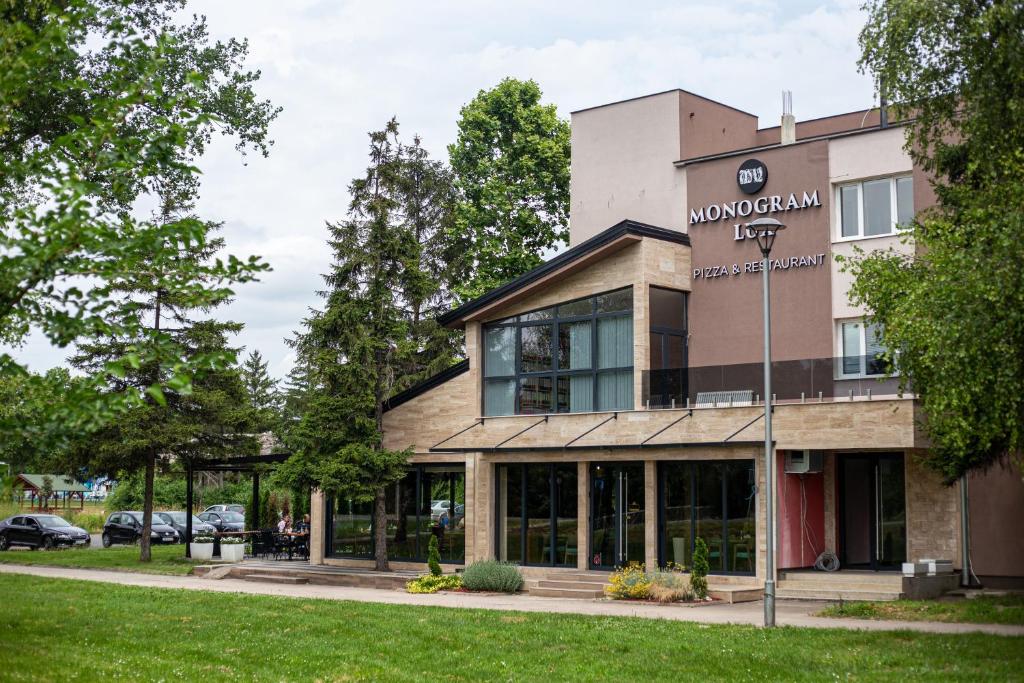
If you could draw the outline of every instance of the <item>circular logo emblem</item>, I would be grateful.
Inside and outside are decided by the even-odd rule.
[[[747,194],[754,194],[760,191],[766,183],[768,175],[767,167],[764,163],[756,159],[748,159],[742,163],[737,172],[737,182],[741,190]]]

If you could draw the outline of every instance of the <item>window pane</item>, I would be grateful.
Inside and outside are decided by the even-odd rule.
[[[591,323],[587,321],[572,323],[564,323],[559,325],[559,369],[568,369],[575,370],[592,368],[591,353],[592,348],[591,335]]]
[[[880,235],[892,232],[891,200],[890,193],[890,179],[863,182],[864,224],[864,236]]]
[[[372,503],[366,502],[357,503],[349,499],[338,499],[336,508],[332,520],[332,555],[346,557],[372,557]]]
[[[426,559],[431,535],[438,539],[439,552],[443,562],[462,562],[465,558],[465,475],[464,468],[440,468],[432,467],[424,469],[421,475],[420,511],[421,529],[419,552],[419,559]]]
[[[843,374],[859,374],[860,370],[861,346],[860,323],[843,323],[842,328],[843,358]]]
[[[484,329],[484,376],[505,376],[514,374],[515,356],[515,327],[493,327]]]
[[[679,369],[684,368],[684,346],[683,337],[675,335],[667,335],[665,339],[666,367],[670,369]]]
[[[726,492],[728,548],[728,555],[725,559],[728,565],[727,570],[735,572],[754,573],[756,545],[755,540],[755,489],[753,460],[729,462],[725,465],[726,481]]]
[[[702,463],[696,467],[696,537],[703,538],[708,547],[710,571],[723,571],[723,528],[722,463]]]
[[[417,547],[417,536],[421,537],[420,541],[421,553],[425,554],[427,539],[422,537],[427,532],[426,528],[429,523],[429,514],[420,516],[419,525],[417,525],[416,470],[413,469],[401,480],[387,491],[386,507],[388,524],[387,539],[387,556],[392,559],[414,559],[418,558]]]
[[[668,335],[661,333],[652,332],[649,337],[650,361],[650,366],[651,370],[659,370],[665,368],[664,361],[663,338]]]
[[[633,323],[631,315],[611,318],[599,319],[597,323],[598,339],[598,368],[629,367],[633,365]]]
[[[650,326],[655,327],[662,327],[682,332],[685,328],[685,310],[684,293],[656,287],[650,287]]]
[[[553,503],[556,512],[555,565],[573,567],[577,565],[577,512],[578,506],[577,467],[575,463],[554,465],[555,477],[555,499]]]
[[[882,359],[882,355],[886,350],[880,341],[880,327],[876,324],[869,324],[865,326],[865,352],[866,374],[885,374],[884,363]]]
[[[841,188],[840,192],[841,214],[841,233],[843,237],[850,237],[857,236],[859,231],[858,222],[859,209],[858,192],[858,186],[846,186]]]
[[[554,318],[555,308],[553,307],[548,308],[519,315],[521,321],[549,320]]]
[[[593,311],[594,299],[590,298],[558,305],[558,316],[564,318],[585,315],[591,315]]]
[[[690,478],[692,466],[688,463],[672,462],[659,464],[665,468],[664,481],[664,535],[662,540],[666,563],[670,562],[689,568],[691,563],[691,515],[692,511]]]
[[[526,501],[527,509],[526,546],[526,564],[552,564],[551,549],[552,530],[551,525],[551,468],[547,465],[526,465]]]
[[[558,393],[557,397],[558,407],[558,412],[588,412],[593,411],[593,374],[582,374],[580,375],[562,376],[558,378]]]
[[[602,411],[613,410],[631,410],[633,406],[633,370],[625,370],[621,371],[598,373],[598,410]]]
[[[520,379],[520,391],[519,398],[521,414],[553,413],[553,392],[552,379],[549,375],[541,377],[525,377]]]
[[[553,327],[549,325],[539,325],[521,328],[521,357],[520,368],[521,372],[534,372],[552,369],[552,343]]]
[[[604,313],[624,311],[631,311],[633,306],[632,293],[632,288],[626,288],[595,297],[597,301],[596,307],[598,313]]]
[[[499,539],[498,560],[518,563],[522,562],[522,552],[521,548],[522,534],[521,524],[522,508],[522,465],[500,465],[498,472],[498,488],[500,517],[498,533]]]
[[[913,179],[910,177],[896,179],[897,207],[897,224],[902,227],[912,223],[914,216],[913,189]]]
[[[484,416],[513,415],[514,411],[515,381],[511,379],[507,380],[485,380],[484,385]]]

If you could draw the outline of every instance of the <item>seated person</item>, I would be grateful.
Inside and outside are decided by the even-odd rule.
[[[302,521],[298,523],[293,527],[292,532],[299,534],[308,534],[310,531],[310,515],[306,513],[303,517]]]

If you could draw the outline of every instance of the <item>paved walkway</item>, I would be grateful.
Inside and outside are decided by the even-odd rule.
[[[113,571],[38,566],[0,565],[0,585],[4,574],[18,574],[113,583],[122,585],[339,600],[393,604],[608,616],[655,618],[713,624],[734,624],[761,625],[763,616],[763,603],[711,604],[697,606],[644,604],[601,600],[581,600],[535,597],[527,595],[483,595],[460,593],[412,594],[396,590],[316,585],[286,585],[230,579],[216,580],[191,576],[171,576]],[[813,616],[829,603],[784,600],[777,603],[777,625],[860,630],[904,630],[950,634],[976,632],[1001,635],[1024,636],[1024,626],[840,619],[819,618]]]

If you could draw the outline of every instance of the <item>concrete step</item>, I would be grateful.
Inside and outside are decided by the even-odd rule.
[[[540,579],[535,582],[536,587],[543,588],[553,588],[574,589],[603,591],[604,586],[608,583],[599,581],[588,581],[577,579],[561,580],[563,579]]]
[[[861,583],[840,580],[830,583],[815,584],[808,582],[796,582],[788,580],[782,580],[777,583],[777,589],[812,590],[830,590],[834,591],[845,590],[864,590],[878,592],[889,592],[898,593],[902,592],[902,585]]]
[[[292,576],[280,574],[254,574],[247,574],[242,578],[247,581],[262,582],[293,585],[301,585],[310,583],[308,579],[300,576]]]
[[[902,598],[903,594],[898,591],[885,591],[856,589],[844,590],[832,590],[825,588],[780,588],[776,592],[776,597],[781,599],[842,601],[894,601]]]
[[[564,588],[533,587],[528,590],[528,594],[532,596],[588,600],[597,599],[604,597],[603,590]]]
[[[734,603],[755,601],[763,599],[763,588],[757,587],[752,587],[720,586],[709,586],[708,593],[712,598],[728,603]]]
[[[871,586],[886,586],[896,588],[901,588],[903,584],[903,576],[898,573],[872,573],[828,572],[781,572],[779,576],[780,584],[782,581],[812,585],[833,585],[838,583]]]

